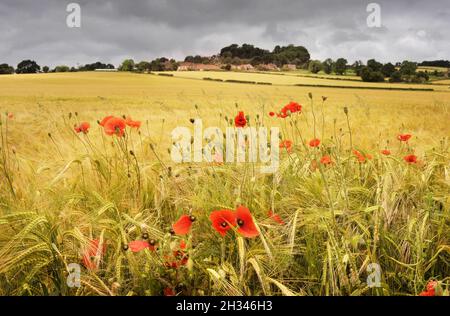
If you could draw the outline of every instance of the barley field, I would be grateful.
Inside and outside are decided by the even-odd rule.
[[[449,155],[450,90],[445,85],[422,85],[435,91],[403,91],[363,89],[369,87],[398,86],[284,75],[202,72],[171,73],[173,77],[150,74],[81,72],[50,74],[0,76],[0,175],[0,295],[408,295],[427,295],[427,286],[433,281],[433,294],[448,295],[450,282],[450,162]],[[280,167],[274,174],[261,174],[255,163],[224,163],[219,159],[209,163],[174,163],[170,154],[173,150],[172,130],[180,126],[192,129],[194,119],[201,119],[205,127],[280,127]],[[272,85],[219,82],[202,78],[264,82]],[[307,87],[294,84],[322,84],[339,87]]]

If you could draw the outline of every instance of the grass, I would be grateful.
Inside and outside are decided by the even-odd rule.
[[[70,74],[0,76],[1,145],[0,154],[0,295],[161,295],[169,288],[182,295],[418,295],[430,279],[439,280],[443,289],[448,289],[450,267],[449,112],[450,96],[447,92],[385,91],[238,84],[170,77],[120,73],[78,73]],[[293,140],[292,152],[282,151],[281,169],[274,175],[260,174],[254,164],[174,164],[169,157],[172,129],[177,126],[191,127],[190,118],[202,118],[205,126],[227,127],[239,110],[248,114],[252,126],[280,126],[283,140]],[[239,205],[247,205],[261,234],[250,240],[231,230],[224,239],[213,230],[208,218],[213,209],[234,209]],[[143,123],[139,131],[127,127],[126,138],[107,136],[95,122],[110,114],[129,115]],[[170,226],[183,214],[193,214],[196,218],[189,236],[171,236]],[[82,255],[94,238],[106,247],[105,253],[95,252],[92,259],[100,265],[91,271],[82,265]],[[284,119],[269,117],[268,111],[277,111],[292,99],[303,105],[303,112]],[[125,247],[129,242],[142,239],[145,234],[156,241],[159,250],[134,253]],[[176,269],[164,266],[179,248],[181,239],[186,242],[186,265]],[[367,285],[368,267],[373,262],[381,267],[381,286],[373,289]],[[66,285],[71,263],[81,264],[81,283],[79,289]],[[73,125],[88,120],[92,127],[87,135],[74,133]],[[372,155],[373,159],[360,164],[351,149]],[[395,139],[399,133],[410,133],[414,136],[407,145]],[[407,164],[402,157],[413,152],[420,159],[418,164]],[[266,215],[271,208],[287,224],[281,225]],[[310,148],[305,141],[316,137],[322,140],[320,148]],[[324,155],[330,156],[334,163],[328,167],[317,162]],[[393,152],[389,157],[379,154],[385,147]],[[255,76],[238,75],[237,80],[249,80]],[[200,79],[215,74],[198,74]],[[9,119],[5,112],[15,115]]]

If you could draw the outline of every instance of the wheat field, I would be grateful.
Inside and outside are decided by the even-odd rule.
[[[436,291],[448,296],[450,281],[450,175],[449,154],[450,90],[444,85],[431,85],[436,91],[399,91],[292,86],[297,83],[336,85],[368,85],[356,82],[264,74],[189,72],[170,77],[151,74],[114,73],[71,73],[0,76],[1,145],[0,157],[0,295],[419,295],[430,281],[437,281]],[[191,119],[202,119],[204,126],[230,127],[239,111],[244,111],[246,124],[252,126],[279,127],[285,147],[281,148],[280,170],[273,174],[261,174],[253,163],[174,163],[170,157],[172,146],[171,131],[178,126],[192,127]],[[242,232],[243,226],[236,224],[222,237],[212,225],[210,215],[217,210],[235,210],[241,206],[248,208],[256,228],[252,239]],[[107,135],[106,128],[97,124],[109,115],[141,122],[140,128],[123,127],[123,135]],[[273,85],[244,84],[201,80],[205,77],[269,82]],[[303,109],[284,118],[275,115],[291,101],[299,103]],[[193,216],[187,232],[178,233],[177,224],[182,215]],[[76,131],[84,121],[91,125],[85,133]],[[70,285],[74,271],[79,273],[79,285]],[[368,281],[376,271],[380,281],[374,286]],[[406,141],[398,140],[399,134],[412,136]],[[310,146],[311,139],[320,139],[320,145]]]

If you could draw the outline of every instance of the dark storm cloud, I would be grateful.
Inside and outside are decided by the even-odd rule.
[[[72,0],[82,6],[82,27],[71,29],[66,26],[66,6],[71,1],[45,0],[0,0],[0,61],[15,64],[24,58],[34,58],[42,65],[87,63],[99,60],[118,64],[123,58],[131,57],[137,60],[147,60],[160,56],[181,58],[188,54],[213,54],[227,44],[248,42],[269,49],[278,44],[282,45],[292,43],[306,46],[315,59],[345,57],[351,61],[359,59],[364,60],[375,57],[383,61],[414,60],[450,58],[450,37],[447,31],[450,27],[450,5],[448,0],[421,1],[407,0],[390,1],[332,0],[170,0],[124,1],[89,0]],[[366,7],[369,2],[378,2],[381,6],[382,28],[368,28]]]

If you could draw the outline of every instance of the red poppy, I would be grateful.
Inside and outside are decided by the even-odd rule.
[[[281,142],[279,146],[281,148],[286,148],[286,149],[289,154],[292,150],[292,141],[290,140],[285,140]]]
[[[189,258],[188,254],[183,250],[185,250],[187,246],[185,241],[181,239],[179,246],[179,248],[175,248],[172,253],[172,256],[166,256],[166,259],[169,259],[173,261],[166,261],[164,265],[169,268],[178,268],[187,264]]]
[[[333,163],[331,157],[329,156],[323,156],[320,161],[323,165],[329,165]]]
[[[74,129],[76,133],[82,133],[87,134],[90,128],[90,124],[87,122],[82,122],[79,126],[75,126]]]
[[[223,237],[225,236],[228,230],[235,226],[236,226],[234,212],[230,210],[219,210],[217,211],[213,211],[210,215],[210,219],[212,223],[213,228]]]
[[[130,127],[139,129],[141,126],[141,121],[134,121],[130,118],[132,117],[127,117],[125,123],[126,121],[126,125],[128,125]]]
[[[247,208],[243,206],[239,206],[236,210],[235,214],[236,222],[239,227],[238,232],[245,237],[250,238],[251,238],[255,237],[259,235],[259,233],[254,222],[251,214],[248,208]]]
[[[404,157],[404,160],[408,163],[412,164],[417,163],[417,156],[413,155],[408,155]]]
[[[83,256],[82,260],[85,267],[90,270],[96,270],[98,267],[98,263],[101,259],[106,250],[106,246],[104,243],[102,249],[99,249],[99,245],[100,241],[97,239],[90,241],[89,244],[85,250],[83,254]],[[100,258],[98,261],[96,260],[97,256]]]
[[[391,155],[391,151],[386,149],[384,150],[382,150],[381,153],[386,156],[387,156]]]
[[[269,116],[273,117],[274,115],[275,117],[275,113],[273,112],[269,112]]]
[[[104,126],[104,130],[106,134],[111,136],[114,135],[121,137],[125,134],[126,123],[124,119],[116,117],[112,117],[105,122]]]
[[[132,252],[139,252],[145,249],[148,249],[152,251],[155,251],[155,246],[150,244],[148,241],[142,240],[135,240],[137,241],[133,241],[129,242],[128,246]]]
[[[373,157],[369,154],[364,154],[356,150],[353,150],[354,155],[355,155],[360,163],[364,163],[368,160],[371,160]]]
[[[174,296],[176,295],[175,291],[171,288],[167,287],[169,288],[166,288],[162,291],[164,292],[164,296]]]
[[[412,135],[410,134],[401,134],[397,136],[398,140],[403,142],[407,142],[411,139]]]
[[[178,235],[184,235],[188,234],[192,225],[193,221],[193,216],[183,215],[178,219],[178,221],[172,225],[172,228],[175,234]]]
[[[247,121],[243,111],[240,111],[236,117],[235,118],[235,126],[238,127],[245,127],[247,123]]]
[[[10,112],[8,114],[7,112],[7,116],[9,119],[13,119],[14,118],[14,114]]]
[[[268,215],[269,217],[278,223],[282,225],[285,225],[286,224],[281,217],[277,214],[273,213],[273,211],[271,210],[269,210]]]
[[[421,292],[419,295],[420,296],[436,296],[436,288],[438,284],[438,282],[436,281],[429,281],[426,287],[426,291]]]
[[[278,115],[278,117],[285,118],[291,114],[298,112],[302,113],[301,112],[302,110],[302,106],[299,104],[295,102],[290,102],[289,104],[283,107]]]
[[[314,139],[310,141],[309,144],[310,147],[317,147],[320,145],[321,141],[318,139]]]
[[[104,127],[106,123],[109,119],[113,118],[113,116],[106,116],[106,118],[105,116],[99,124],[100,126]]]

